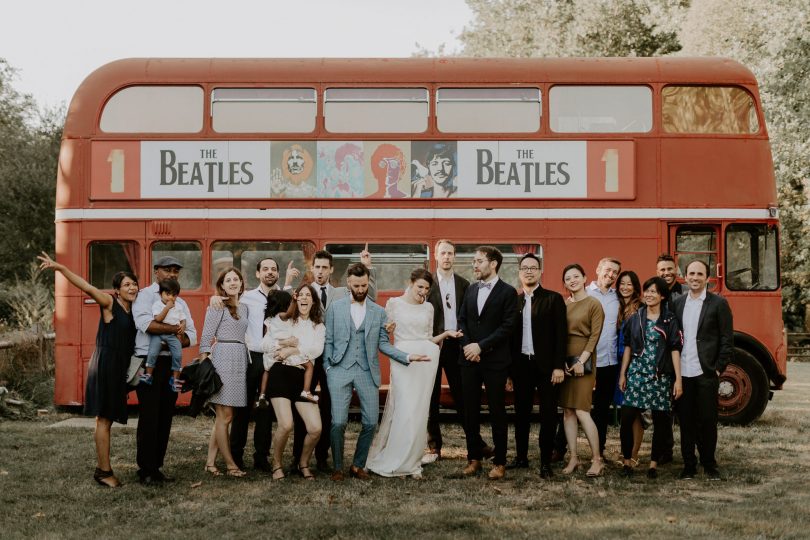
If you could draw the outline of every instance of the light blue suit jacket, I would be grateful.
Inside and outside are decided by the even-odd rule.
[[[391,345],[388,334],[384,329],[387,319],[384,309],[369,299],[366,299],[365,332],[365,344],[368,363],[374,383],[379,388],[381,380],[378,356],[378,350],[395,361],[408,365],[408,355]],[[351,297],[347,296],[332,303],[326,314],[326,331],[325,346],[323,356],[326,370],[341,363],[346,355],[351,333],[356,330],[350,312]]]

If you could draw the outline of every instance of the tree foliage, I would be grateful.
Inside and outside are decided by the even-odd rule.
[[[810,299],[810,210],[808,206],[810,167],[810,43],[810,0],[691,0],[466,0],[473,13],[473,22],[458,35],[462,48],[452,53],[467,56],[541,57],[595,56],[658,56],[673,54],[695,56],[725,56],[738,60],[754,72],[758,80],[772,145],[782,228],[781,268],[785,321],[789,327],[801,328]],[[436,51],[419,50],[418,56],[430,56],[447,53],[445,46]]]

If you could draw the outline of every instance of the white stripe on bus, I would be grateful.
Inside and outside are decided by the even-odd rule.
[[[712,208],[553,208],[549,209],[505,208],[486,209],[478,208],[449,208],[445,209],[423,208],[419,209],[397,208],[384,209],[380,208],[336,209],[303,208],[291,209],[205,208],[145,208],[137,209],[117,208],[113,209],[60,209],[55,212],[55,221],[112,220],[161,220],[168,219],[228,220],[268,219],[273,220],[312,219],[316,220],[333,219],[345,220],[352,219],[377,220],[384,219],[436,219],[455,220],[478,219],[504,220],[525,219],[537,220],[606,219],[614,220],[633,219],[746,219],[766,220],[771,217],[768,209]]]

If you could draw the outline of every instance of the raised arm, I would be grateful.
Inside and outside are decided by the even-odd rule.
[[[110,310],[114,300],[111,295],[98,289],[66,267],[66,266],[51,259],[47,253],[43,252],[37,257],[41,262],[40,269],[45,269],[49,268],[61,273],[69,282],[90,296],[99,305],[106,310]]]

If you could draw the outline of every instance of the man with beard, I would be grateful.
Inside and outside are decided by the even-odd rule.
[[[675,299],[688,291],[685,286],[677,281],[677,267],[674,258],[667,253],[663,253],[657,258],[656,269],[656,274],[665,281],[669,290],[668,307],[672,312]]]
[[[323,360],[332,401],[331,445],[334,464],[333,481],[344,480],[343,463],[344,436],[348,418],[348,410],[353,390],[357,392],[361,410],[361,428],[349,474],[353,477],[363,480],[370,478],[364,468],[379,416],[379,387],[381,383],[378,355],[378,350],[392,359],[406,365],[413,361],[427,361],[427,356],[404,353],[390,344],[386,327],[387,317],[383,308],[367,298],[369,283],[369,270],[363,263],[355,263],[348,267],[347,280],[350,296],[342,298],[331,305],[326,315],[326,334]]]
[[[505,386],[511,361],[510,339],[518,318],[518,304],[516,290],[497,277],[503,258],[501,252],[493,246],[479,246],[473,254],[473,271],[478,283],[469,287],[464,297],[459,320],[461,354],[460,363],[465,415],[465,430],[468,465],[462,470],[465,476],[477,474],[482,468],[483,448],[477,435],[480,430],[480,412],[482,383],[486,388],[495,454],[493,468],[488,475],[491,480],[499,480],[505,476],[505,471],[508,431],[505,407]]]

